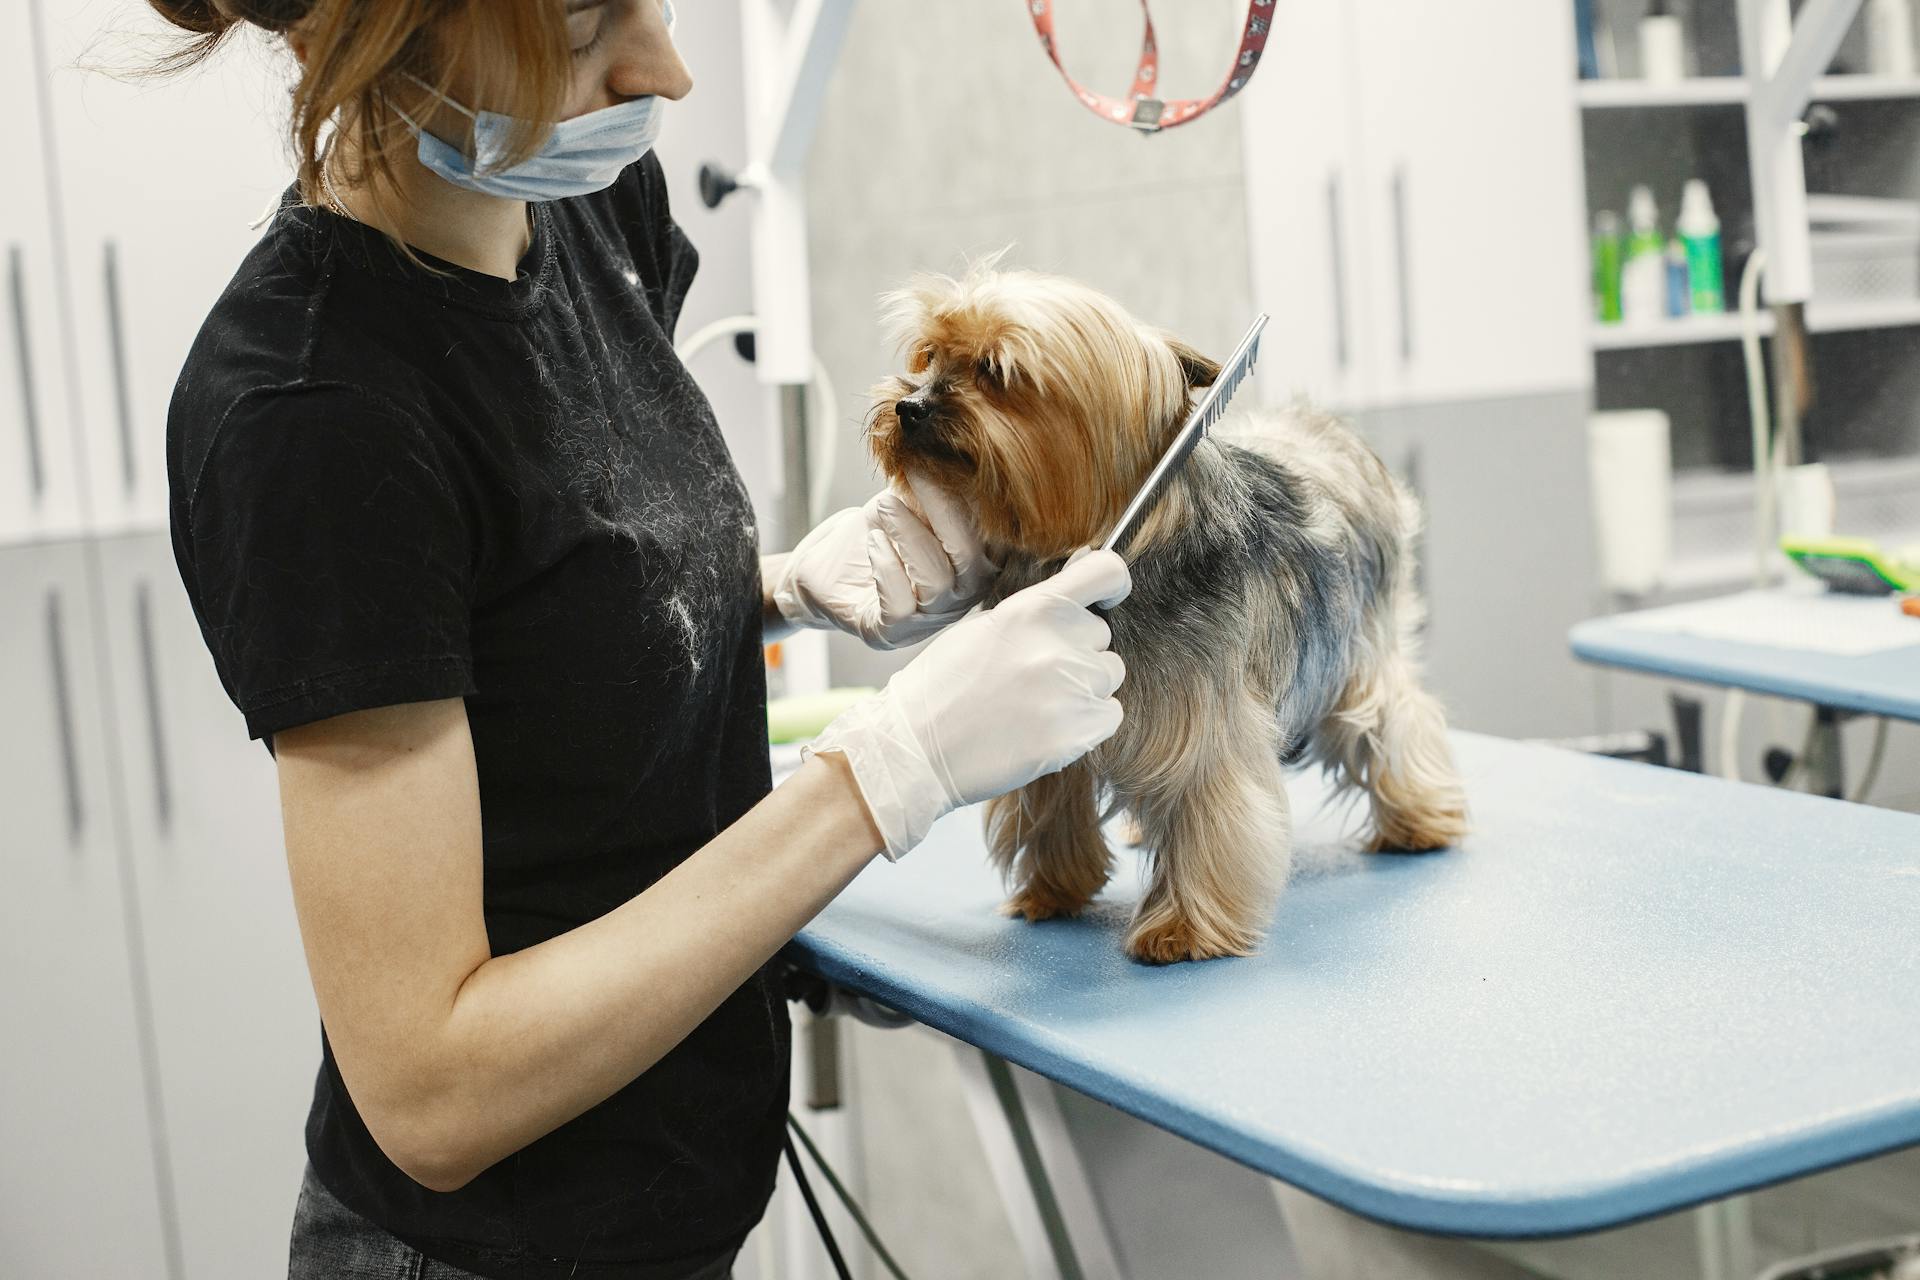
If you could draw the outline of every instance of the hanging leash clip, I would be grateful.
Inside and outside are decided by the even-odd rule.
[[[1163,102],[1158,99],[1150,97],[1143,97],[1136,100],[1132,117],[1129,123],[1130,127],[1149,135],[1160,131],[1162,127],[1162,119],[1165,107]]]

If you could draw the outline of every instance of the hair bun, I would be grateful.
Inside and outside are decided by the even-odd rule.
[[[223,12],[213,0],[149,0],[150,5],[160,16],[173,25],[193,33],[218,37],[234,24],[235,19]]]
[[[246,22],[276,32],[284,32],[305,17],[312,7],[313,0],[149,0],[150,5],[168,22],[187,31],[217,39],[238,23]]]

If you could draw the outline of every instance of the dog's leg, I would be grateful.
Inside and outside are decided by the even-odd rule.
[[[1400,652],[1392,652],[1362,671],[1349,687],[1340,706],[1324,725],[1323,754],[1338,766],[1347,783],[1365,788],[1371,800],[1374,833],[1369,847],[1375,851],[1427,851],[1454,844],[1467,830],[1466,802],[1446,737],[1444,715],[1438,701],[1419,684],[1413,665]]]
[[[1099,826],[1092,769],[1080,762],[989,802],[987,813],[988,841],[992,858],[1013,891],[1003,911],[1035,921],[1079,914],[1104,886],[1111,872],[1112,858]]]
[[[1290,822],[1286,794],[1274,744],[1271,713],[1259,699],[1249,698],[1227,719],[1243,722],[1195,735],[1175,775],[1163,774],[1152,796],[1130,797],[1154,853],[1153,873],[1126,942],[1129,955],[1153,964],[1255,952],[1291,863]]]

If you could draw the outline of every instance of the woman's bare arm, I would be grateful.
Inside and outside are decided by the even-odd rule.
[[[814,758],[755,808],[648,890],[605,916],[519,953],[491,958],[482,913],[481,815],[472,743],[463,700],[449,699],[346,714],[275,735],[287,851],[303,941],[318,1003],[341,1072],[370,1133],[396,1165],[426,1187],[447,1191],[613,1094],[661,1058],[837,894],[883,845],[841,755]]]

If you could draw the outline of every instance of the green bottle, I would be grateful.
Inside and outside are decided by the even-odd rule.
[[[1595,214],[1592,238],[1592,285],[1596,319],[1603,323],[1618,323],[1622,320],[1621,297],[1622,242],[1620,220],[1614,212],[1603,210]]]
[[[1681,214],[1675,226],[1686,253],[1693,314],[1717,314],[1725,312],[1725,305],[1720,224],[1715,213],[1708,188],[1702,180],[1692,178],[1684,185]]]

